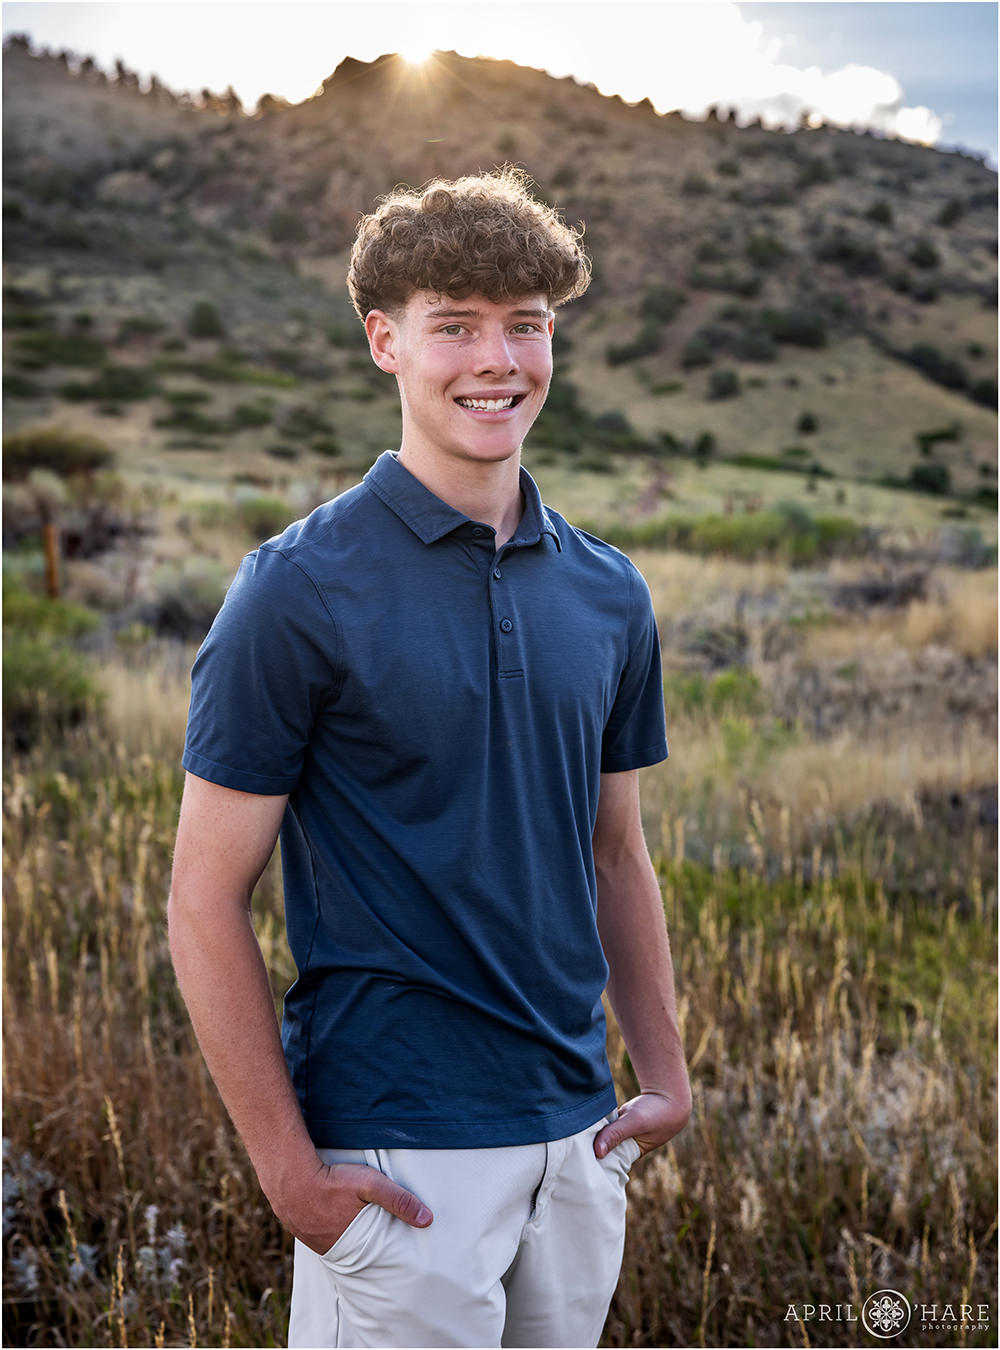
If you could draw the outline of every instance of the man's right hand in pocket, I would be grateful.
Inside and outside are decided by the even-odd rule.
[[[325,1164],[317,1155],[315,1170],[284,1178],[279,1184],[270,1188],[262,1182],[268,1200],[281,1223],[303,1244],[321,1255],[328,1251],[367,1204],[377,1204],[409,1225],[418,1228],[428,1227],[433,1220],[432,1212],[415,1196],[374,1167],[350,1163]]]

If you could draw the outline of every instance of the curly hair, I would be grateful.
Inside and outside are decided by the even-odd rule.
[[[413,291],[424,290],[458,299],[480,293],[493,302],[542,293],[554,307],[582,294],[590,283],[592,269],[581,243],[583,230],[567,226],[552,208],[534,199],[527,190],[526,174],[507,166],[497,171],[453,180],[432,180],[419,190],[398,187],[359,222],[347,279],[352,302],[362,321],[372,309],[395,311],[405,305]]]

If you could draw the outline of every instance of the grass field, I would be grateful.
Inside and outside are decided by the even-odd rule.
[[[996,1081],[995,585],[991,572],[938,567],[922,596],[892,610],[834,608],[866,574],[863,560],[797,573],[778,560],[749,562],[651,550],[635,555],[650,580],[664,639],[671,760],[644,774],[643,809],[673,940],[683,1026],[696,1095],[693,1121],[676,1143],[634,1168],[625,1267],[604,1335],[607,1346],[870,1344],[857,1321],[797,1322],[788,1306],[861,1304],[876,1288],[893,1287],[917,1304],[992,1304],[996,1278]],[[178,765],[192,646],[150,641],[108,647],[95,669],[104,701],[75,727],[8,756],[5,801],[5,1345],[271,1345],[284,1343],[291,1248],[269,1212],[200,1059],[170,972],[163,913],[181,777]],[[279,878],[273,863],[258,889],[255,915],[278,997],[293,976],[282,933]],[[694,659],[707,641],[741,643],[739,662],[721,670]],[[632,1092],[628,1063],[613,1027],[609,1046],[621,1095]],[[920,1343],[956,1344],[956,1336],[927,1332]],[[969,1332],[959,1344],[989,1343]]]

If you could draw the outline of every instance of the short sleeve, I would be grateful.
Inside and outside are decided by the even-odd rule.
[[[631,562],[627,561],[629,579],[628,632],[627,657],[611,712],[606,723],[602,743],[601,772],[621,772],[644,767],[662,761],[668,754],[665,725],[659,636],[649,589],[644,579]]]
[[[339,665],[337,627],[320,590],[305,571],[279,551],[263,547],[245,557],[192,669],[192,690],[183,763],[190,772],[225,787],[269,796],[292,792],[298,781],[312,728],[325,702],[336,692]]]

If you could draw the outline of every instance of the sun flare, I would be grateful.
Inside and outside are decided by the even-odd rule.
[[[399,54],[409,65],[423,65],[429,60],[432,54],[432,49],[425,44],[415,41],[411,43],[404,43],[399,50]]]

